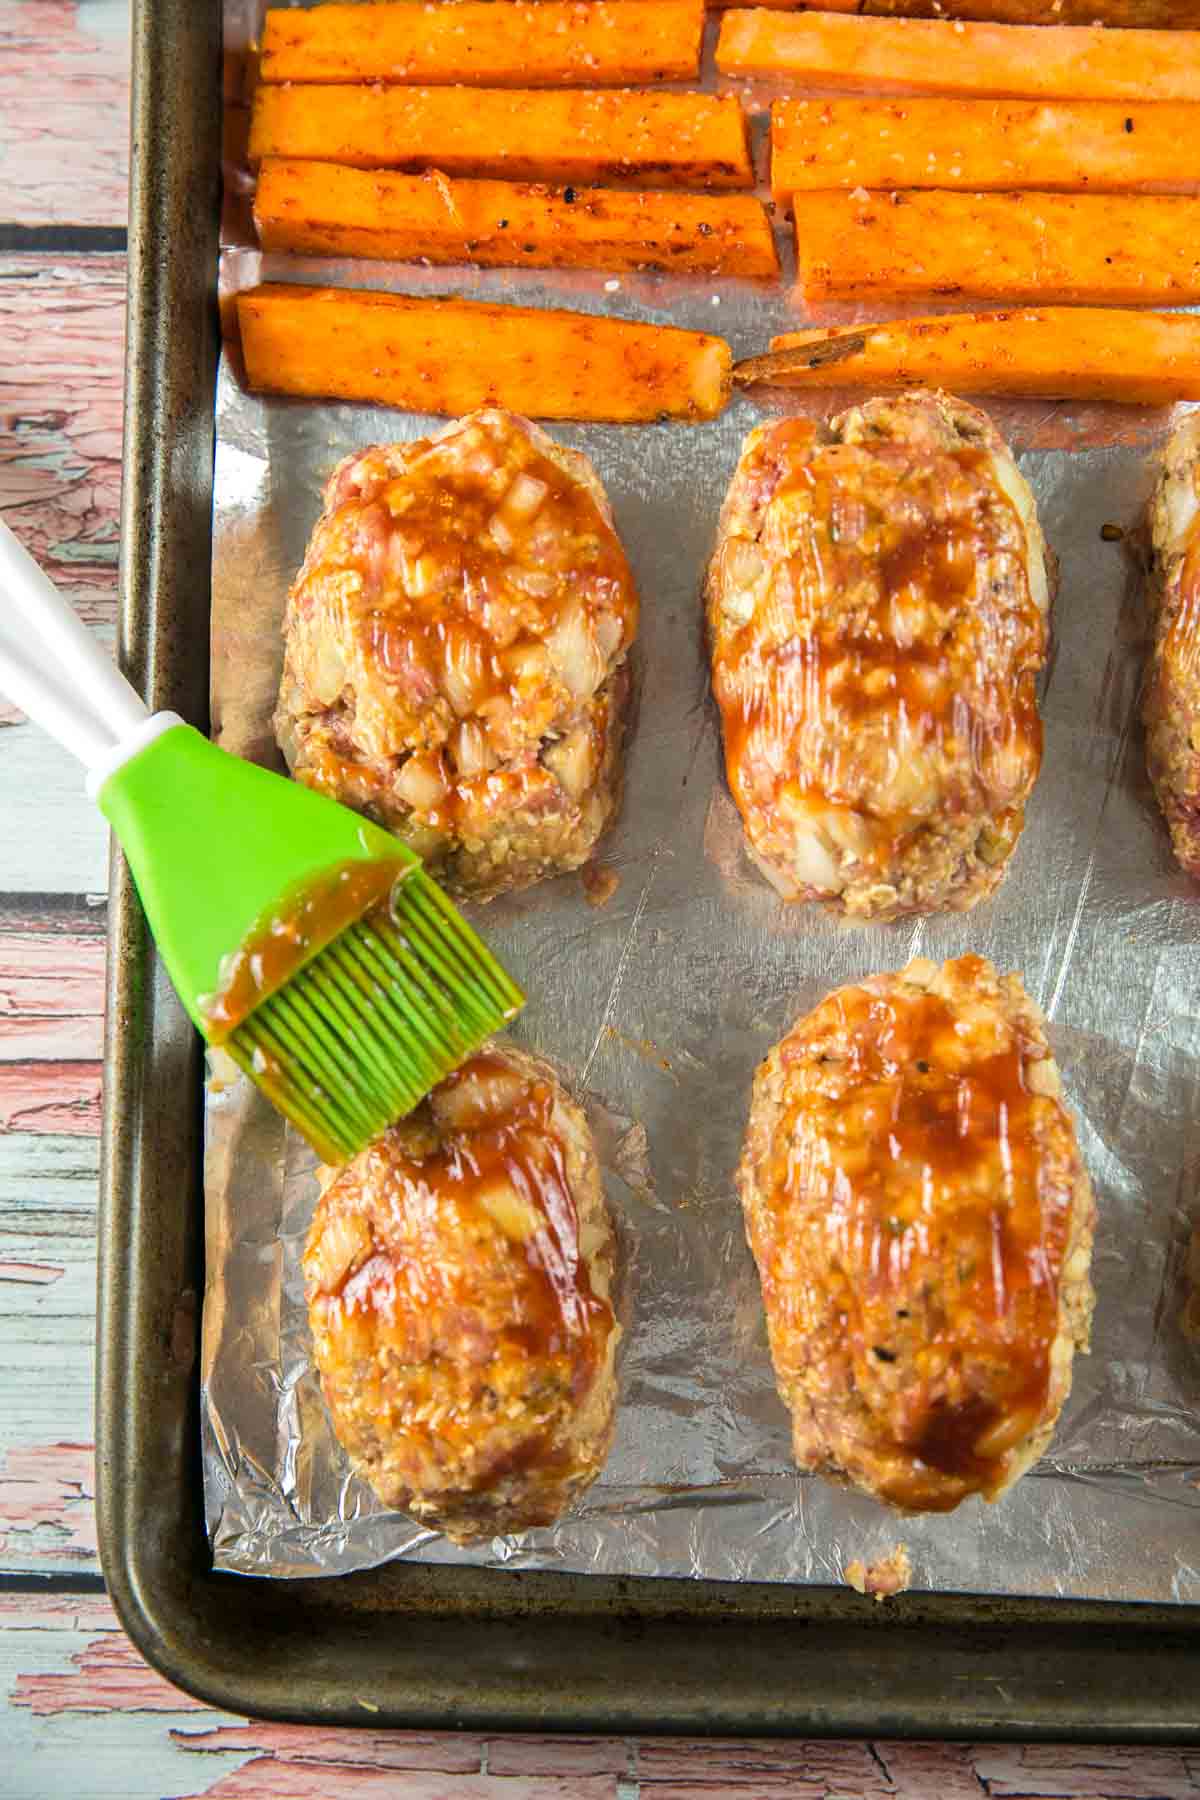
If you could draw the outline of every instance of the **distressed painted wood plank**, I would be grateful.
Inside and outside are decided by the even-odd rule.
[[[271,1757],[287,1765],[304,1764],[361,1766],[396,1771],[416,1771],[446,1774],[477,1774],[484,1763],[484,1739],[471,1734],[376,1731],[279,1725],[251,1722],[243,1725],[175,1729],[173,1735],[182,1748],[192,1751],[244,1750],[256,1757]],[[492,1754],[514,1740],[491,1740],[487,1745],[489,1771],[497,1773],[491,1763]]]
[[[14,1234],[3,1242],[5,1262],[10,1256],[14,1269],[32,1268],[50,1271],[44,1278],[33,1281],[15,1275],[9,1280],[0,1279],[0,1329],[22,1333],[35,1321],[95,1320],[95,1256],[93,1243],[73,1238],[57,1243],[52,1237],[32,1242]],[[0,1448],[8,1435],[6,1426],[0,1423]],[[13,1320],[11,1328],[4,1321]]]
[[[47,1593],[24,1590],[0,1591],[0,1633],[47,1631],[84,1633],[106,1631],[121,1632],[111,1601],[106,1595],[95,1593]]]
[[[95,1314],[95,1254],[93,1229],[57,1236],[45,1230],[35,1234],[18,1229],[5,1232],[1,1247],[4,1261],[45,1266],[58,1272],[54,1280],[36,1284],[0,1280],[0,1471],[5,1457],[33,1446],[90,1445],[93,1433],[92,1420]],[[35,1538],[33,1550],[54,1550],[57,1540],[52,1530]],[[76,1565],[73,1554],[61,1565],[38,1554],[34,1565],[54,1569]],[[0,1571],[29,1565],[0,1552]],[[4,1480],[0,1475],[0,1495],[4,1495]]]
[[[95,1294],[96,1100],[99,1091],[105,912],[78,899],[41,897],[25,906],[9,897],[0,902],[0,1083],[14,1130],[0,1130],[0,1572],[94,1573],[97,1565],[92,1495],[91,1397]],[[48,1102],[51,1123],[83,1095],[67,1123],[72,1135],[44,1134]]]
[[[986,1745],[973,1751],[972,1764],[988,1794],[999,1800],[1015,1800],[1033,1794],[1048,1800],[1078,1800],[1078,1796],[1120,1796],[1122,1800],[1193,1800],[1200,1791],[1200,1751],[1103,1746],[1036,1745],[1032,1746]]]
[[[70,587],[88,621],[111,623],[114,614],[120,475],[125,259],[121,256],[61,256],[0,254],[0,513],[59,583]]]
[[[124,311],[124,258],[119,256],[0,256],[0,514],[39,559],[85,620],[98,627],[110,645],[116,601]],[[107,841],[103,823],[82,792],[79,770],[72,760],[8,710],[0,718],[0,811],[7,822],[0,885],[5,891],[103,892],[107,881]],[[8,169],[3,147],[6,114],[4,18],[13,15],[12,0],[0,0],[0,212]],[[32,0],[29,13],[73,11],[60,1]],[[56,116],[41,98],[43,116]]]
[[[20,1285],[49,1285],[61,1278],[64,1272],[62,1268],[56,1265],[0,1260],[0,1283],[8,1282]]]
[[[98,932],[50,935],[34,930],[0,928],[0,1131],[93,1136],[98,1130],[103,1018],[104,942]]]
[[[126,218],[128,111],[128,11],[126,0],[0,0],[0,223],[124,226]]]
[[[90,1248],[94,1244],[99,1152],[96,1138],[7,1135],[0,1133],[0,1243],[8,1250],[17,1239],[37,1246],[35,1261],[50,1255],[45,1239],[83,1238]]]
[[[834,1795],[864,1800],[978,1800],[988,1794],[999,1800],[1162,1800],[1195,1800],[1200,1793],[1200,1753],[1183,1750],[1049,1746],[1028,1747],[879,1741],[868,1743],[778,1741],[694,1743],[644,1740],[637,1745],[636,1774],[640,1800],[709,1800],[718,1793],[734,1796],[785,1794],[792,1800],[830,1800]]]
[[[787,1795],[789,1800],[825,1800],[830,1793],[853,1795],[855,1800],[890,1800],[896,1791],[868,1744],[789,1740],[744,1741],[720,1743],[642,1740],[637,1744],[635,1774],[644,1800],[697,1800],[698,1795],[721,1793],[737,1797]],[[951,1796],[938,1789],[939,1800],[951,1800]]]
[[[100,1129],[100,1066],[94,1061],[67,1060],[56,1062],[20,1062],[0,1066],[0,1131],[66,1135],[97,1136]]]
[[[215,1728],[230,1717],[196,1707],[145,1667],[125,1640],[108,1600],[98,1593],[79,1596],[0,1592],[0,1792],[17,1800],[42,1800],[69,1795],[78,1800],[158,1800],[196,1785],[197,1760],[177,1747],[170,1730],[200,1715]],[[215,1751],[205,1770],[210,1781],[245,1761],[245,1752]]]
[[[490,1774],[496,1776],[611,1774],[632,1781],[635,1770],[635,1746],[631,1739],[524,1737],[493,1738],[488,1744],[487,1768]]]
[[[122,1631],[104,1631],[73,1654],[68,1672],[19,1676],[11,1694],[12,1703],[43,1717],[66,1712],[125,1712],[174,1714],[207,1711],[203,1704],[173,1687],[146,1664]]]
[[[225,1776],[214,1785],[191,1792],[180,1800],[285,1800],[359,1800],[617,1800],[617,1784],[612,1776],[495,1778],[487,1774],[446,1776],[416,1772],[404,1775],[402,1785],[389,1770],[348,1765],[336,1769],[301,1763],[282,1763],[274,1758],[260,1758]]]
[[[80,766],[35,728],[24,722],[0,729],[0,815],[4,821],[5,837],[0,881],[8,892],[37,894],[48,889],[102,895],[108,884],[107,830],[100,815],[84,795]]]
[[[0,1455],[0,1567],[5,1571],[40,1571],[92,1573],[98,1565],[94,1503],[95,1484],[93,1448],[88,1444],[57,1443],[41,1446],[15,1447]],[[0,1629],[8,1629],[9,1621],[0,1610]]]
[[[0,1060],[7,1063],[40,1060],[99,1060],[102,1052],[105,948],[103,936],[72,937],[25,931],[0,931]]]

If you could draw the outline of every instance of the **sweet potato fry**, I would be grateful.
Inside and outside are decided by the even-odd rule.
[[[374,402],[420,412],[454,415],[492,403],[535,418],[644,423],[664,417],[692,421],[715,417],[725,405],[730,390],[730,349],[722,339],[701,333],[558,310],[543,310],[451,299],[414,298],[380,292],[268,284],[238,295],[237,308],[247,379],[252,391]]]
[[[527,87],[571,85],[603,86],[698,78],[704,17],[704,0],[538,0],[438,0],[433,4],[320,5],[304,10],[277,8],[266,12],[259,77],[265,82],[473,83]]]
[[[759,0],[759,5],[781,11],[815,10],[876,16],[1000,22],[1021,25],[1101,25],[1126,28],[1194,29],[1200,26],[1200,0],[821,0],[818,8],[812,0]],[[708,0],[711,10],[731,9],[741,4],[741,0]]]
[[[1194,29],[1200,26],[1200,3],[1196,0],[865,0],[861,6],[835,8],[882,16],[938,18],[999,22],[1022,25],[1100,25],[1122,28]]]
[[[753,184],[744,117],[738,100],[693,93],[585,90],[557,91],[437,88],[260,85],[254,99],[249,151],[252,164],[272,155],[410,172],[435,167],[450,175],[481,175],[533,181],[598,183],[617,178],[649,186],[745,188]]]
[[[1200,198],[1024,193],[988,194],[906,191],[879,195],[824,193],[802,196],[796,208],[797,263],[801,290],[809,300],[907,299],[956,296],[987,301],[1183,305],[1200,300]]]
[[[1092,26],[1024,26],[939,20],[878,18],[826,13],[786,14],[761,8],[725,13],[717,50],[717,68],[730,75],[785,75],[815,87],[854,91],[962,94],[983,97],[1166,100],[1200,100],[1200,33],[1142,30],[1127,32]]]
[[[331,164],[269,158],[261,165],[254,211],[264,250],[451,264],[693,272],[762,278],[779,274],[771,226],[759,200],[745,195],[695,195],[452,179],[435,170],[419,175],[367,172]]]
[[[741,386],[768,384],[792,388],[850,386],[881,391],[927,386],[964,394],[1104,400],[1160,405],[1200,398],[1200,317],[1191,314],[1068,307],[947,315],[825,330],[811,329],[774,337],[770,352],[736,365],[733,379]]]
[[[1200,105],[1101,101],[964,100],[949,98],[855,98],[777,100],[771,114],[771,179],[775,198],[786,200],[799,190],[929,188],[993,191],[1024,189],[1102,192],[1182,193],[1200,191]]]

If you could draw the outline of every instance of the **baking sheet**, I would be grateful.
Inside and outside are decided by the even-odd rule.
[[[1063,570],[1044,694],[1045,762],[1007,883],[975,912],[889,926],[847,925],[813,907],[785,907],[748,863],[724,777],[702,646],[698,585],[741,441],[763,409],[743,396],[706,426],[550,426],[553,435],[590,455],[605,483],[643,595],[637,723],[629,746],[625,811],[599,853],[620,884],[604,909],[589,907],[577,874],[499,901],[473,916],[532,997],[512,1036],[552,1059],[588,1108],[600,1145],[621,1252],[621,1403],[615,1445],[600,1481],[561,1524],[465,1551],[382,1506],[350,1472],[326,1420],[309,1347],[299,1259],[316,1192],[312,1156],[244,1080],[210,1093],[207,1117],[207,1235],[202,1390],[206,1502],[215,1563],[223,1569],[291,1577],[339,1573],[398,1557],[625,1574],[826,1583],[907,1543],[916,1589],[1149,1600],[1200,1601],[1200,1358],[1179,1329],[1189,1231],[1200,1218],[1200,895],[1174,866],[1144,773],[1136,706],[1146,636],[1140,572],[1130,544],[1103,539],[1103,525],[1137,525],[1166,415],[1026,404],[993,410],[1017,447]],[[774,1393],[757,1285],[732,1184],[754,1066],[773,1041],[832,985],[900,966],[917,952],[938,959],[973,950],[1020,972],[1046,1014],[1100,1205],[1093,1274],[1098,1296],[1091,1356],[1077,1360],[1073,1393],[1047,1458],[995,1507],[973,1499],[950,1516],[909,1520],[790,1468],[786,1413]],[[213,725],[226,746],[268,762],[283,602],[335,460],[374,441],[421,437],[441,421],[378,409],[251,398],[227,357],[218,386],[213,579]],[[719,330],[745,355],[800,316],[783,290],[763,294],[736,283],[262,260],[246,244],[236,196],[227,216],[224,293],[266,276],[557,304]],[[231,43],[254,21],[241,0],[227,12]]]

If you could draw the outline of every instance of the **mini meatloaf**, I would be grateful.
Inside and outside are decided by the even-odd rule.
[[[851,915],[884,919],[942,908],[966,910],[997,887],[1023,825],[1025,803],[1038,773],[1042,740],[1035,685],[1047,651],[1049,589],[1045,548],[1030,490],[986,414],[948,396],[914,393],[866,402],[821,427],[796,417],[762,425],[749,434],[726,500],[706,589],[714,691],[722,714],[728,775],[754,859],[785,900],[824,899]]]
[[[494,1046],[464,1064],[414,1115],[394,1126],[342,1170],[327,1172],[303,1259],[316,1364],[335,1431],[355,1468],[382,1500],[460,1541],[551,1523],[597,1477],[610,1445],[616,1401],[614,1358],[619,1333],[610,1299],[614,1246],[593,1140],[585,1118],[547,1065],[513,1048]]]
[[[485,898],[584,863],[619,805],[626,657],[637,628],[638,597],[602,486],[585,456],[560,446],[534,425],[498,409],[485,408],[416,443],[372,447],[341,462],[327,484],[322,512],[287,604],[284,669],[274,729],[294,776],[388,826],[425,858],[431,871],[460,897]]]
[[[1153,586],[1155,610],[1152,650],[1143,704],[1149,773],[1169,828],[1174,852],[1184,871],[1200,881],[1200,415],[1192,413],[1174,433],[1166,447],[1161,474],[1151,504],[1151,533],[1154,557]]]
[[[1095,1203],[1040,1016],[1016,976],[1003,977],[976,955],[938,966],[924,960],[833,992],[777,1045],[757,1071],[739,1181],[751,1249],[758,1264],[778,1389],[792,1416],[794,1454],[801,1467],[845,1481],[906,1511],[948,1511],[974,1492],[994,1500],[1043,1453],[1070,1388],[1074,1351],[1086,1349],[1093,1298],[1089,1277]]]

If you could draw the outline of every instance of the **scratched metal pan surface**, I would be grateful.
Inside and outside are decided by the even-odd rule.
[[[712,432],[672,433],[560,433],[590,450],[610,487],[648,602],[628,807],[606,854],[622,883],[608,909],[592,914],[567,880],[490,910],[487,928],[516,967],[546,970],[522,1035],[550,1052],[593,1098],[627,1255],[626,1324],[663,1323],[624,1367],[626,1412],[652,1414],[663,1443],[648,1481],[635,1434],[616,1450],[609,1501],[637,1578],[594,1555],[607,1515],[581,1516],[563,1547],[502,1546],[494,1566],[401,1559],[336,1580],[298,1581],[214,1571],[201,1490],[198,1300],[205,1282],[200,1057],[155,958],[125,872],[114,870],[101,1259],[98,1495],[105,1571],[123,1619],[147,1657],[181,1685],[226,1708],[316,1722],[546,1729],[1200,1738],[1193,1590],[1183,1548],[1194,1533],[1183,1346],[1159,1359],[1156,1344],[1172,1334],[1188,1189],[1179,1150],[1192,1065],[1178,1008],[1183,907],[1138,770],[1131,712],[1141,625],[1131,577],[1112,575],[1099,524],[1134,517],[1149,475],[1145,448],[1109,446],[1075,477],[1051,476],[1048,451],[1025,458],[1071,571],[1084,631],[1063,632],[1047,693],[1048,765],[1063,760],[1078,793],[1043,780],[1009,890],[1041,896],[924,929],[927,955],[973,946],[1024,972],[1045,1004],[1110,1223],[1099,1241],[1100,1304],[1114,1319],[1107,1371],[1086,1363],[1051,1466],[1019,1489],[1041,1496],[1042,1536],[1059,1537],[1054,1483],[1105,1517],[1123,1600],[1078,1598],[1113,1588],[1030,1577],[1018,1596],[975,1560],[948,1565],[906,1525],[921,1589],[881,1609],[835,1584],[839,1571],[795,1544],[818,1539],[787,1463],[727,1184],[738,1110],[716,1097],[745,1088],[758,1051],[828,983],[905,959],[912,930],[845,935],[819,916],[783,913],[743,865],[723,788],[695,637],[695,579],[739,437],[754,415],[742,405]],[[150,699],[205,721],[216,349],[218,10],[187,0],[135,8],[134,166],[121,655]],[[719,1520],[758,1508],[776,1566],[701,1567],[682,1536],[655,1548],[658,1520],[692,1512],[698,1559],[728,1555]],[[326,440],[301,454],[297,481],[369,435],[416,436],[421,422],[328,408]],[[252,507],[245,554],[286,579],[300,516],[264,540]],[[841,1515],[837,1548],[869,1552],[879,1521]],[[1129,1414],[1142,1417],[1143,1451],[1131,1467],[1113,1446]],[[725,1297],[724,1315],[693,1310],[700,1277]],[[732,1506],[698,1505],[731,1465]],[[669,507],[670,531],[637,529],[650,507]],[[584,1019],[579,963],[598,968]],[[682,469],[675,436],[708,450]],[[740,1467],[743,1436],[759,1463],[755,1482]],[[644,987],[651,959],[677,972]]]

